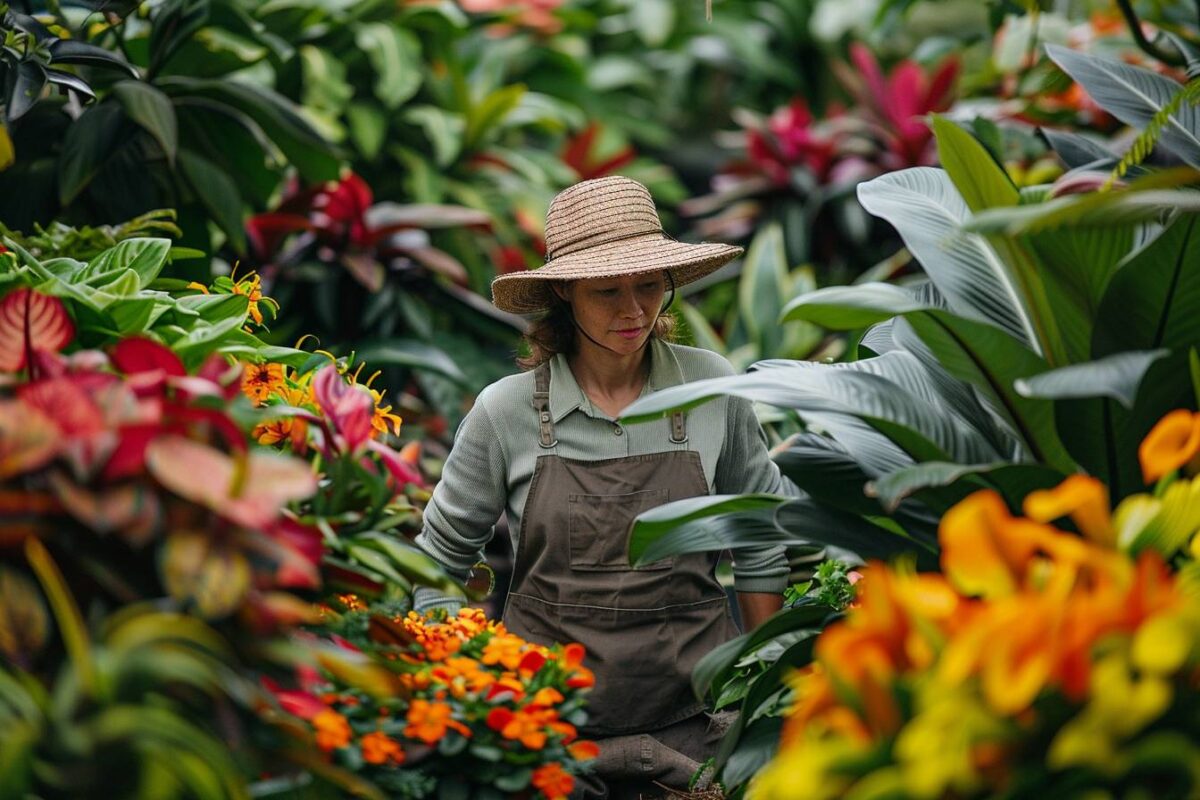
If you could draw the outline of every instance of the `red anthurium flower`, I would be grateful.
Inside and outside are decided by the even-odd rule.
[[[374,201],[371,189],[361,177],[352,172],[341,180],[328,185],[313,198],[313,208],[312,221],[323,234],[348,242],[352,249],[363,249],[372,244],[366,213]]]

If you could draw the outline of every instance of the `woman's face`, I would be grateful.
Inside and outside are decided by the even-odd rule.
[[[571,303],[577,324],[592,338],[615,351],[622,353],[634,353],[644,344],[659,313],[665,292],[665,281],[662,273],[647,274],[606,278],[583,279],[570,282],[560,294]]]

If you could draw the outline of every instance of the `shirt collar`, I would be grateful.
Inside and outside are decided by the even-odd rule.
[[[579,386],[570,368],[565,354],[559,353],[551,359],[550,408],[552,419],[556,423],[576,409],[582,409],[590,416],[597,416],[591,403]],[[682,371],[675,354],[667,344],[655,336],[648,345],[648,355],[651,359],[648,379],[641,395],[683,383]]]

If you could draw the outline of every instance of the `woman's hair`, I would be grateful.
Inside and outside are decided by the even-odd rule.
[[[571,354],[576,350],[578,333],[574,323],[570,305],[550,290],[550,308],[532,322],[522,339],[522,351],[528,349],[528,355],[519,355],[516,363],[523,370],[533,369],[560,353]],[[658,317],[652,328],[650,335],[666,341],[673,341],[676,325],[673,313],[665,309]]]

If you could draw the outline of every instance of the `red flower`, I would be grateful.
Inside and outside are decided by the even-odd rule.
[[[769,119],[765,130],[752,130],[748,132],[747,151],[750,160],[780,187],[790,183],[791,170],[796,167],[807,168],[821,183],[825,181],[836,158],[837,146],[831,134],[814,126],[811,112],[803,98],[797,98],[789,105],[776,110]]]

